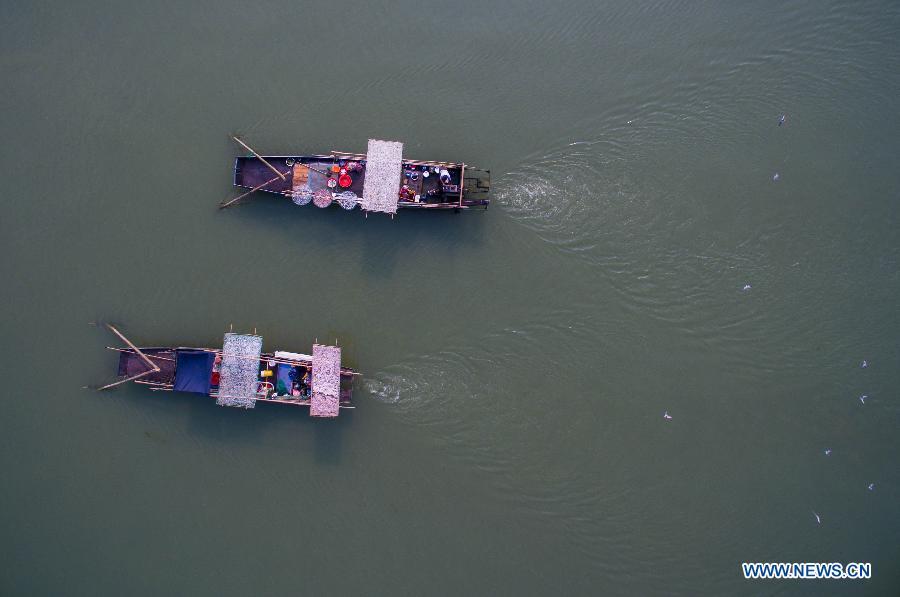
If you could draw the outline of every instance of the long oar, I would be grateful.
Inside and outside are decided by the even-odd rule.
[[[98,390],[105,390],[145,376],[151,373],[159,372],[161,369],[154,363],[138,348],[114,327],[110,323],[105,326],[116,335],[141,357],[150,368],[146,371],[98,388]]]
[[[248,145],[236,136],[232,136],[232,139],[249,151],[269,168],[279,176],[282,180],[286,180],[285,175],[283,174]]]
[[[261,189],[269,184],[278,180],[278,176],[271,179],[255,187],[239,196],[220,204],[219,209],[223,209],[229,206],[243,198]]]

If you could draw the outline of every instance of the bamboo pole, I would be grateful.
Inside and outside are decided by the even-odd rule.
[[[437,161],[417,160],[409,159],[404,159],[403,162],[412,165],[426,165],[452,167],[459,167],[463,164],[459,163]],[[332,153],[343,158],[367,159],[367,155],[363,154],[348,152],[344,152],[332,150]]]
[[[160,371],[159,367],[154,363],[138,348],[112,325],[107,323],[106,327],[116,335],[132,349],[156,372]]]
[[[226,202],[220,204],[219,209],[223,209],[229,206],[243,198],[261,189],[269,184],[278,180],[278,176],[271,179],[255,187],[243,194]]]
[[[294,360],[290,360],[262,355],[258,358],[235,354],[226,354],[221,349],[197,348],[195,350],[213,353],[223,357],[228,356],[240,359],[251,360],[257,360],[262,363],[273,362],[277,364],[283,364],[297,366],[312,367],[312,361]],[[340,370],[342,375],[362,376],[363,374],[342,366]]]
[[[135,375],[101,387],[96,390],[100,391],[109,389],[122,384],[135,380],[139,378],[147,375],[157,371],[151,370],[146,371]]]
[[[257,158],[265,164],[269,168],[279,176],[282,180],[286,180],[285,176],[254,150],[248,145],[236,136],[232,136],[232,139],[249,151]]]
[[[153,355],[147,355],[147,357],[151,359],[162,360],[166,361],[175,362],[175,359]],[[134,353],[128,349],[124,349],[115,347],[107,346],[106,348],[114,351],[132,354]]]
[[[279,364],[283,364],[297,366],[312,367],[312,361],[292,360],[283,359],[261,355],[258,359],[261,363],[270,361]],[[220,349],[200,348],[194,348],[191,350],[198,350],[213,353],[220,356],[226,356]],[[362,374],[347,368],[341,367],[341,374],[356,376],[361,376]],[[166,358],[153,355],[143,355],[148,358],[175,362],[175,359]],[[108,349],[120,352],[130,352],[129,350],[120,348],[107,346]],[[242,355],[232,354],[226,355],[244,359],[252,360],[255,357],[246,357]]]
[[[106,385],[98,388],[98,392],[104,390],[138,379],[151,373],[159,372],[161,369],[154,363],[128,339],[111,324],[106,324],[106,327],[123,341],[141,357],[150,368],[146,371]]]

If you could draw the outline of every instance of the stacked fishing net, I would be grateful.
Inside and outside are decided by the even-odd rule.
[[[364,210],[396,214],[401,176],[402,154],[403,144],[399,142],[382,141],[370,139],[368,145],[366,171],[361,205]]]
[[[314,344],[313,348],[312,375],[312,391],[310,415],[316,417],[335,417],[339,415],[340,369],[341,351],[339,347]]]
[[[217,405],[252,409],[255,405],[262,342],[261,336],[229,333],[224,337],[219,389],[217,399]]]

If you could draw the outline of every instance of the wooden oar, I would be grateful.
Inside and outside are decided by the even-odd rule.
[[[261,189],[269,184],[278,180],[278,176],[271,179],[255,187],[243,194],[224,203],[220,204],[219,209],[223,209],[245,197]]]
[[[279,176],[282,180],[286,180],[285,175],[279,171],[271,164],[244,142],[236,136],[232,136],[232,139],[249,151],[269,168]]]
[[[141,357],[150,368],[146,371],[98,388],[98,390],[105,390],[139,378],[152,373],[159,372],[161,369],[154,363],[139,349],[114,327],[110,323],[105,326],[116,335]]]

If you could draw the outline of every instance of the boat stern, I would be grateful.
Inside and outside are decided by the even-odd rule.
[[[463,207],[487,209],[490,203],[491,175],[490,170],[474,168],[467,166],[464,172],[464,181],[462,205]]]

